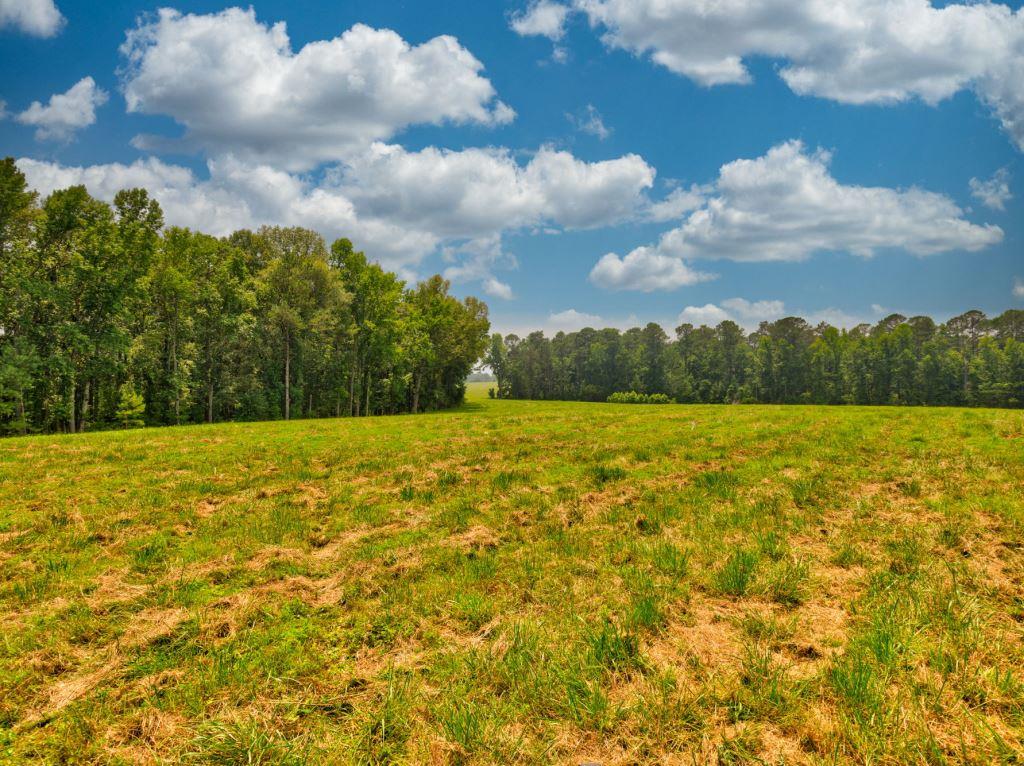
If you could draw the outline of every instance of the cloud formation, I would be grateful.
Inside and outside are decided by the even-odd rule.
[[[722,305],[734,315],[745,321],[754,321],[758,322],[777,319],[785,315],[785,304],[779,300],[761,300],[752,302],[742,298],[737,297],[722,301]]]
[[[709,190],[693,184],[689,189],[675,188],[662,200],[650,205],[646,213],[647,220],[654,222],[664,222],[678,220],[687,213],[700,207],[704,204]]]
[[[813,311],[795,310],[788,310],[782,300],[768,300],[750,301],[737,297],[721,301],[721,305],[710,303],[700,306],[686,306],[677,317],[677,324],[705,325],[713,328],[723,321],[734,321],[748,331],[753,331],[763,322],[772,322],[787,316],[798,316],[804,318],[809,324],[814,325],[824,322],[836,327],[850,328],[863,323],[870,323],[886,312],[883,308],[872,304],[870,313],[860,314],[852,314],[840,309],[830,307]]]
[[[309,43],[294,53],[283,21],[269,26],[258,21],[254,10],[234,8],[207,15],[184,14],[167,8],[129,32],[121,50],[127,62],[121,76],[129,112],[168,115],[185,127],[185,136],[177,141],[142,135],[135,142],[139,148],[202,150],[210,156],[230,153],[243,160],[303,171],[324,162],[345,159],[375,141],[388,139],[412,124],[453,124],[501,125],[514,119],[514,111],[497,99],[492,83],[480,74],[484,66],[452,36],[440,36],[414,47],[394,32],[357,24],[337,38]]]
[[[548,223],[568,228],[588,228],[609,225],[632,216],[644,201],[644,192],[652,186],[656,171],[637,155],[628,155],[612,160],[590,163],[576,159],[572,154],[546,147],[540,149],[525,166],[516,162],[509,150],[492,148],[451,151],[430,147],[414,153],[395,145],[376,144],[368,151],[349,162],[340,183],[356,204],[373,216],[401,220],[412,225],[429,227],[443,237],[481,238],[499,229],[538,226]]]
[[[445,273],[455,279],[480,281],[495,297],[511,297],[511,289],[492,275],[495,265],[515,265],[500,249],[504,232],[538,227],[585,228],[604,226],[631,216],[645,204],[645,191],[652,185],[655,171],[636,155],[595,163],[582,162],[566,152],[543,147],[525,164],[518,163],[506,149],[469,149],[458,152],[429,148],[414,153],[395,145],[375,144],[345,166],[330,167],[319,182],[266,165],[254,165],[229,155],[208,161],[209,179],[199,179],[191,170],[152,158],[131,163],[73,167],[29,159],[17,160],[31,185],[42,193],[82,183],[96,196],[110,200],[119,189],[138,186],[148,188],[163,206],[168,223],[220,234],[265,223],[311,227],[328,237],[347,236],[391,268],[410,269],[443,246],[451,264]]]
[[[574,127],[581,132],[591,135],[603,141],[610,137],[613,131],[605,125],[602,115],[592,104],[588,104],[586,108],[576,115],[569,113],[565,114],[567,118]]]
[[[575,332],[586,327],[599,328],[604,327],[604,321],[601,316],[578,311],[572,308],[559,312],[552,312],[549,316],[546,324],[551,332]]]
[[[696,327],[703,326],[714,327],[724,321],[733,319],[727,311],[713,303],[708,303],[702,306],[687,306],[678,314],[677,325],[689,324]]]
[[[596,286],[612,290],[635,290],[645,292],[675,289],[714,279],[716,275],[695,270],[678,258],[662,254],[654,248],[638,247],[622,258],[612,252],[604,255],[591,270],[589,278]]]
[[[614,289],[669,290],[698,281],[686,262],[695,259],[728,259],[738,261],[799,261],[821,252],[844,252],[867,258],[885,250],[899,250],[922,256],[956,250],[977,251],[1002,241],[1003,231],[995,225],[975,225],[963,217],[963,211],[947,196],[914,188],[904,190],[843,185],[829,174],[830,153],[820,150],[809,153],[800,141],[791,141],[775,146],[759,159],[733,161],[723,166],[704,203],[652,246],[639,247],[623,258],[613,254],[604,255],[591,272],[591,279],[600,286]]]
[[[761,321],[773,321],[786,315],[785,304],[779,300],[762,300],[752,302],[742,298],[736,297],[721,301],[721,306],[710,303],[700,306],[687,306],[680,313],[677,319],[679,324],[688,323],[695,326],[706,325],[712,327],[728,319],[746,327],[756,327]]]
[[[64,23],[64,18],[52,0],[0,0],[0,29],[7,27],[12,27],[27,34],[45,38],[54,36],[62,27]]]
[[[565,32],[565,22],[570,10],[567,6],[550,0],[534,0],[525,11],[515,13],[511,16],[510,23],[511,28],[518,34],[524,36],[542,36],[554,41],[561,40]]]
[[[97,86],[92,77],[85,77],[64,93],[52,95],[46,105],[38,101],[32,103],[29,108],[17,115],[16,120],[23,124],[36,127],[35,136],[37,140],[69,140],[75,132],[96,123],[96,109],[107,102],[108,94]]]
[[[514,256],[504,250],[501,233],[490,235],[442,247],[442,259],[450,265],[445,268],[443,277],[455,282],[478,282],[486,295],[504,300],[512,300],[514,296],[511,286],[494,276],[494,271],[499,268],[516,269],[518,264]]]
[[[964,89],[972,89],[992,110],[1019,149],[1024,150],[1024,10],[988,2],[953,3],[937,8],[928,0],[832,0],[736,0],[709,4],[706,0],[572,0],[572,9],[586,15],[592,27],[604,29],[603,40],[608,46],[648,56],[655,62],[704,86],[750,83],[752,78],[744,61],[756,56],[782,60],[778,73],[794,92],[852,104],[894,103],[916,98],[933,105]]]
[[[511,286],[499,280],[493,276],[487,276],[482,280],[481,285],[484,293],[491,297],[507,300],[512,300],[514,296]]]
[[[1013,198],[1009,185],[1010,175],[1006,167],[999,169],[990,179],[986,180],[971,178],[969,182],[969,186],[972,196],[981,202],[985,206],[995,210],[1004,211],[1006,203]]]

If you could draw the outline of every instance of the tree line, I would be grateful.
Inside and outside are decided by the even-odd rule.
[[[1024,407],[1024,311],[1010,310],[992,319],[974,309],[940,324],[925,316],[890,315],[874,325],[863,324],[846,331],[824,323],[814,326],[796,316],[763,323],[749,335],[734,321],[723,321],[715,327],[681,324],[672,340],[657,323],[626,330],[589,328],[548,338],[538,331],[525,337],[493,335],[485,358],[497,378],[496,395],[503,398],[604,401],[617,392],[664,395],[687,403],[799,403],[888,405],[956,405],[1002,407]]]
[[[411,286],[367,259],[347,238],[328,245],[320,235],[307,229],[268,227],[220,238],[183,228],[165,227],[159,204],[143,189],[121,190],[111,204],[92,198],[82,185],[56,191],[41,202],[11,158],[0,163],[0,433],[74,431],[128,424],[162,425],[220,421],[416,412],[453,406],[463,400],[465,379],[486,348],[489,328],[487,306],[476,298],[456,299],[440,275]]]

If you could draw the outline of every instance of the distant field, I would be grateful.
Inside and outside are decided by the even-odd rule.
[[[1020,763],[1024,720],[1024,417],[1019,411],[741,406],[644,406],[487,400],[487,384],[473,384],[469,404],[452,413],[383,418],[236,424],[0,441],[0,761],[28,763],[336,763],[863,764]]]
[[[497,388],[497,383],[493,382],[472,382],[467,384],[466,398],[468,402],[473,402],[489,398],[488,391]]]

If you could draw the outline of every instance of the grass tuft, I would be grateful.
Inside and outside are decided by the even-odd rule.
[[[723,595],[737,597],[745,596],[751,588],[759,561],[759,554],[753,550],[739,549],[733,551],[723,565],[713,574],[713,584],[716,590]]]
[[[600,464],[590,468],[590,475],[594,484],[601,486],[608,483],[625,479],[627,475],[627,471],[623,467]]]

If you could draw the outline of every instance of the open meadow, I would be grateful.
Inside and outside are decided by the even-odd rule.
[[[1020,763],[1024,734],[1024,412],[990,410],[784,406],[652,406],[488,400],[486,384],[473,384],[468,403],[455,411],[428,415],[214,425],[10,439],[0,445],[0,761],[16,763],[335,763],[862,764]]]

